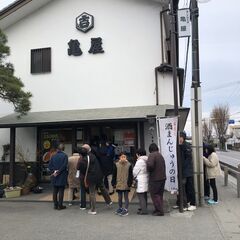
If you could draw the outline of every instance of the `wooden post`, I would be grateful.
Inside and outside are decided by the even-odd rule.
[[[15,127],[11,127],[10,130],[10,158],[9,173],[10,177],[9,178],[9,184],[10,186],[14,186],[14,173],[15,157],[15,145],[16,129]]]

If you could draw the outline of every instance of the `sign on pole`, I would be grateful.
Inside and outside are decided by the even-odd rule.
[[[179,9],[178,12],[178,36],[181,37],[187,37],[191,36],[190,21],[190,10],[187,8],[183,8],[185,9]]]
[[[166,170],[167,179],[165,185],[165,189],[171,192],[175,192],[178,191],[178,182],[177,155],[177,135],[178,117],[172,117],[170,118],[157,118],[157,122],[158,128],[160,134],[158,141],[160,145],[161,153],[163,156],[165,160]]]

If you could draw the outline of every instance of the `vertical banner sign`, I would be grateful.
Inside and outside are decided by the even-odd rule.
[[[190,21],[190,10],[187,8],[183,9],[179,9],[178,12],[178,36],[181,37],[187,37],[191,36]]]
[[[165,189],[171,192],[175,192],[178,191],[178,186],[177,155],[177,147],[176,149],[177,141],[177,132],[178,118],[176,117],[173,117],[169,118],[157,118],[158,128],[160,133],[159,140],[161,152],[165,160],[166,170],[167,179],[166,180]]]

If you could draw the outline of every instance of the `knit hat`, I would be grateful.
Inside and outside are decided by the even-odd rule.
[[[83,144],[85,145],[82,145],[82,148],[88,149],[87,150],[89,153],[91,151],[91,147],[87,144]]]
[[[180,133],[180,137],[182,137],[185,141],[186,137],[186,132],[185,131],[181,131]]]

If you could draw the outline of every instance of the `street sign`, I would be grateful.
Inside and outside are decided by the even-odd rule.
[[[190,10],[189,8],[186,8],[182,9],[178,9],[178,37],[189,37],[191,35],[190,26]]]
[[[235,120],[230,119],[229,122],[229,124],[234,124],[235,122]]]

